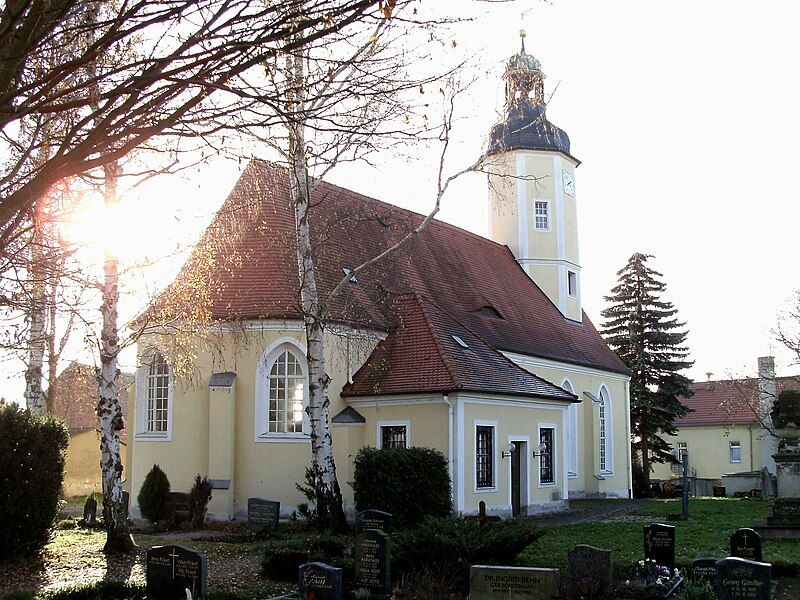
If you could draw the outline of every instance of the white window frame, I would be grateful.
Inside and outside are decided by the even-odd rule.
[[[559,472],[557,458],[558,429],[556,423],[537,423],[537,436],[536,441],[537,455],[536,459],[538,488],[552,488],[558,486],[559,476]],[[541,479],[541,459],[538,452],[538,446],[541,442],[541,429],[553,429],[553,447],[551,451],[552,455],[553,482],[543,483]]]
[[[255,408],[254,415],[254,442],[269,442],[310,443],[310,427],[307,414],[304,410],[308,407],[309,395],[307,357],[305,346],[296,339],[291,337],[282,337],[269,346],[260,357],[256,371]],[[275,360],[287,350],[291,351],[299,361],[304,378],[303,417],[302,432],[269,432],[269,375]]]
[[[729,459],[732,464],[737,464],[742,462],[742,446],[740,441],[729,441]],[[739,452],[739,456],[738,460],[734,460],[733,455],[733,450],[737,448]]]
[[[567,292],[570,298],[579,298],[579,293],[578,272],[571,270],[567,270]],[[570,280],[574,278],[574,290],[570,292]]]
[[[385,421],[376,421],[376,441],[375,446],[380,449],[383,448],[383,444],[382,427],[398,427],[400,426],[405,427],[406,433],[406,448],[410,448],[412,446],[411,437],[411,420],[385,420]]]
[[[498,491],[499,467],[499,457],[497,421],[477,420],[473,420],[473,447],[472,451],[473,469],[473,491],[475,494],[488,493],[495,493]],[[477,456],[477,427],[492,427],[492,475],[493,479],[491,487],[477,487],[478,480],[477,469],[478,465]]]
[[[682,463],[682,456],[683,452],[688,453],[688,442],[682,441],[677,441],[676,444],[676,457],[678,461]]]
[[[550,201],[545,199],[533,199],[533,223],[535,231],[540,231],[547,232],[551,231],[551,220]],[[537,204],[543,204],[545,209],[546,227],[540,227],[537,220],[538,216],[537,209]]]
[[[134,441],[171,441],[173,428],[174,386],[173,370],[166,357],[156,346],[149,346],[141,353],[139,359],[139,366],[136,373],[135,410],[135,426]],[[166,431],[151,431],[147,430],[148,424],[149,376],[151,366],[156,355],[161,355],[167,363],[168,373],[167,418],[167,426]]]
[[[600,459],[600,472],[604,475],[613,475],[614,471],[614,453],[613,430],[613,408],[611,396],[606,385],[602,383],[599,388],[597,397],[599,401],[598,407],[599,415],[599,424],[601,429],[598,441],[598,455]],[[603,446],[600,441],[605,441],[605,456],[603,453]]]
[[[565,433],[566,465],[568,478],[573,479],[578,477],[579,434],[578,431],[578,403],[571,403],[567,409],[565,423]],[[567,377],[562,383],[561,387],[567,391],[574,394],[574,387]]]

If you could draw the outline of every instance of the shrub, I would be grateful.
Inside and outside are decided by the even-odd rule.
[[[166,495],[170,490],[170,483],[165,473],[156,463],[144,479],[138,495],[137,500],[142,516],[154,524],[159,520],[165,500]]]
[[[648,498],[653,495],[647,480],[647,478],[643,468],[637,461],[633,461],[632,478],[633,494],[634,498]]]
[[[65,454],[69,441],[68,431],[61,421],[51,416],[39,416],[14,404],[0,403],[0,508],[0,559],[9,557],[35,554],[46,544],[58,512],[60,491],[64,475]]]
[[[311,534],[292,537],[285,539],[270,539],[266,544],[261,566],[261,575],[271,579],[296,582],[298,574],[298,566],[308,562],[323,562],[335,567],[343,568],[345,579],[351,579],[353,567],[352,552],[352,541],[345,537],[328,534]]]
[[[355,504],[357,510],[376,509],[394,514],[394,524],[396,528],[413,527],[427,517],[444,517],[452,514],[451,487],[446,457],[436,449],[415,447],[404,449],[378,449],[366,447],[360,450],[355,460],[354,471]]]
[[[189,493],[189,499],[190,519],[194,527],[201,528],[205,520],[208,505],[212,496],[212,485],[210,480],[206,477],[202,477],[198,474]]]
[[[478,521],[450,517],[446,518],[427,518],[415,529],[401,531],[392,536],[393,569],[396,576],[402,577],[410,574],[431,573],[449,573],[455,587],[465,591],[469,582],[469,566],[475,564],[514,565],[519,553],[542,535],[542,531],[527,520],[510,519],[495,523],[488,523],[482,526]]]

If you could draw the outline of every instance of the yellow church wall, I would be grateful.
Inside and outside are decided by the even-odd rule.
[[[459,395],[458,401],[463,403],[463,472],[463,500],[459,503],[464,513],[477,513],[481,500],[494,512],[511,512],[511,493],[510,488],[511,458],[501,456],[510,441],[524,441],[526,445],[522,470],[527,470],[527,477],[522,475],[522,505],[528,503],[529,513],[541,511],[547,506],[560,507],[565,496],[564,491],[565,474],[559,457],[563,456],[563,419],[564,407],[558,404],[543,408],[535,408],[531,406],[511,406],[500,399],[482,399]],[[475,434],[477,425],[490,425],[495,427],[495,446],[494,451],[495,487],[484,490],[476,489],[475,456]],[[531,455],[538,446],[539,426],[556,426],[555,484],[539,484],[539,459]]]
[[[677,436],[665,436],[664,439],[676,450],[678,442],[686,442],[689,454],[690,466],[696,469],[698,478],[719,478],[726,473],[735,473],[760,470],[763,465],[761,430],[759,428],[743,426],[712,426],[684,427],[679,430]],[[673,477],[669,464],[655,464],[651,477],[655,479],[667,480]],[[741,443],[741,462],[730,462],[729,444],[732,440]]]
[[[488,175],[488,180],[490,200],[489,213],[489,230],[491,239],[507,245],[515,257],[520,255],[520,247],[518,217],[518,180],[513,177],[505,177]],[[491,172],[506,173],[516,173],[516,158],[511,152],[491,157],[491,162],[488,167]]]
[[[558,386],[563,386],[565,380],[569,381],[575,393],[581,401],[577,408],[577,427],[578,437],[577,476],[569,478],[569,489],[575,498],[585,495],[603,495],[627,497],[631,483],[629,475],[630,447],[627,429],[628,398],[627,377],[617,374],[603,372],[562,363],[507,353],[510,358],[527,370]],[[588,392],[598,399],[602,385],[608,390],[612,406],[613,472],[601,474],[599,450],[599,406],[583,393]],[[605,478],[599,481],[595,475]]]
[[[70,436],[65,465],[65,477],[63,483],[63,492],[65,497],[83,496],[95,492],[102,492],[101,480],[99,438],[98,432],[93,429],[74,434]],[[124,444],[121,448],[121,457],[124,474],[128,463],[127,448]]]

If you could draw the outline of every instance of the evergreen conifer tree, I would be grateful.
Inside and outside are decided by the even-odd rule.
[[[607,342],[631,370],[630,395],[632,450],[640,462],[649,488],[651,464],[655,462],[661,463],[674,460],[671,447],[660,435],[676,435],[675,420],[691,410],[679,402],[679,396],[689,397],[693,394],[690,388],[691,380],[679,373],[693,364],[688,357],[688,350],[684,343],[687,336],[684,323],[678,321],[673,304],[661,299],[667,285],[660,279],[664,276],[646,264],[651,255],[635,253],[618,273],[618,283],[604,299],[612,304],[601,313],[605,321],[602,332]]]

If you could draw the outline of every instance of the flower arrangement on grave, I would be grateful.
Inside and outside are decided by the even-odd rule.
[[[616,596],[623,598],[651,599],[668,598],[673,597],[684,581],[678,568],[671,571],[667,566],[659,565],[652,559],[639,560],[636,565],[633,578],[625,581],[623,586],[617,589]]]

